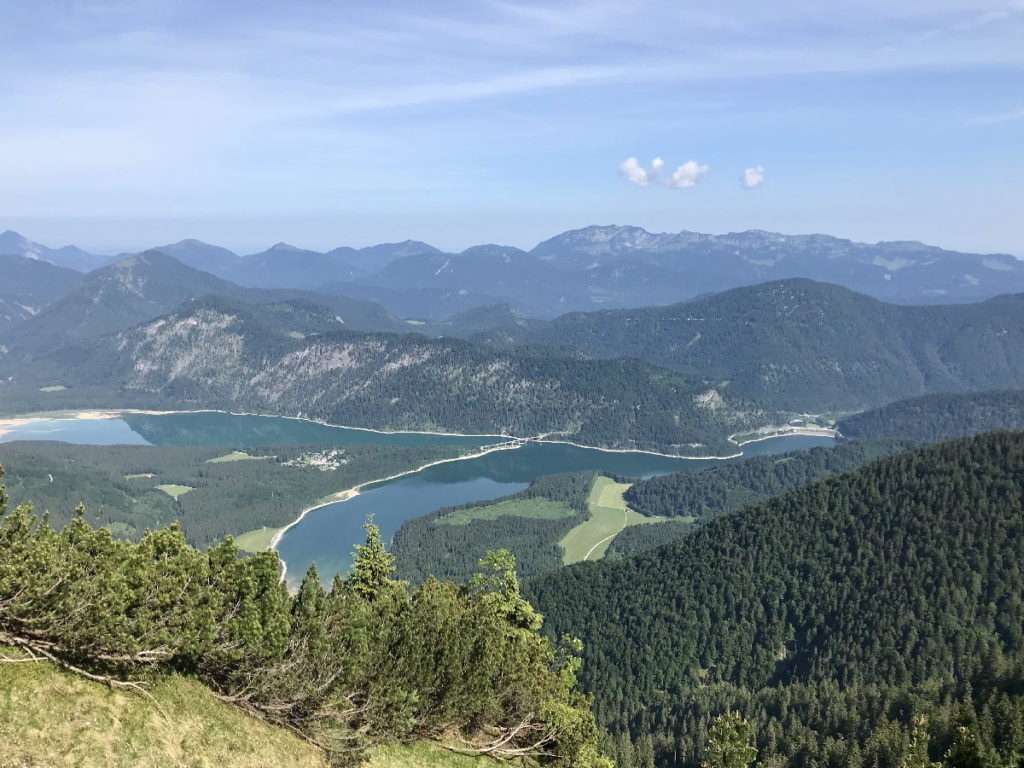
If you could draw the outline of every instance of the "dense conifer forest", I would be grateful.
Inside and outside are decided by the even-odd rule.
[[[568,531],[589,517],[586,503],[594,472],[539,477],[528,489],[503,498],[444,509],[406,521],[396,533],[392,548],[400,577],[417,583],[430,575],[463,582],[472,576],[478,560],[489,550],[505,547],[515,554],[520,574],[525,580],[562,566],[563,549],[558,544]],[[666,522],[629,526],[615,536],[606,556],[617,557],[659,546],[715,516],[767,498],[910,447],[910,442],[880,439],[853,441],[836,446],[758,457],[695,472],[686,470],[645,480],[619,477],[618,481],[633,483],[624,496],[629,507],[642,515],[675,518]],[[542,518],[519,515],[509,503],[536,497],[567,505],[566,516]],[[465,513],[457,526],[445,522],[457,513],[488,508],[500,503],[507,513],[493,518],[476,519]]]
[[[528,592],[547,620],[546,631],[577,633],[586,647],[580,682],[595,694],[597,719],[614,733],[630,734],[635,745],[617,750],[629,760],[653,757],[658,766],[697,766],[706,758],[703,744],[717,714],[738,710],[751,722],[761,762],[772,765],[889,768],[910,765],[911,752],[924,741],[926,756],[953,766],[1019,766],[1024,752],[1024,432],[996,432],[901,453],[715,519],[683,539],[624,560],[580,564],[537,578]]]
[[[697,472],[681,472],[634,482],[624,496],[630,507],[641,514],[674,518],[665,522],[626,528],[611,541],[607,557],[626,556],[659,546],[679,536],[685,535],[713,517],[797,488],[819,479],[858,467],[872,460],[910,448],[914,444],[909,441],[876,439],[854,441],[774,456],[761,456]]]
[[[855,468],[874,460],[910,447],[911,443],[889,440],[864,440],[777,455],[758,456],[696,472],[683,471],[634,482],[624,496],[630,507],[641,514],[653,516],[709,518],[808,484],[815,480]]]
[[[0,444],[0,465],[9,469],[6,480],[10,495],[48,513],[52,524],[59,529],[69,522],[76,505],[84,503],[87,523],[109,528],[115,536],[136,540],[148,529],[157,529],[177,520],[189,544],[204,547],[225,537],[264,527],[280,527],[293,521],[302,509],[329,495],[365,482],[418,467],[432,461],[461,455],[466,449],[436,446],[414,448],[395,446],[278,446],[246,449],[250,458],[228,461],[215,461],[233,453],[229,447],[151,446],[92,446],[40,441]],[[175,499],[157,486],[177,486],[188,490]]]
[[[658,366],[716,381],[728,381],[727,395],[768,408],[817,412],[861,409],[931,392],[959,392],[1024,386],[1024,332],[1020,320],[1024,295],[1001,296],[979,303],[938,306],[903,306],[884,303],[836,285],[804,279],[788,279],[733,289],[685,302],[663,306],[571,313],[544,324],[504,329],[478,337],[507,345],[525,343],[569,346],[602,357],[632,356]]]
[[[478,561],[489,551],[504,548],[515,554],[518,572],[525,579],[561,567],[563,552],[558,542],[567,532],[587,518],[587,497],[596,475],[593,471],[542,476],[521,492],[498,499],[442,509],[405,521],[394,536],[391,552],[396,556],[398,577],[417,583],[431,576],[463,582],[468,580],[476,570]],[[502,502],[516,502],[542,498],[565,506],[564,516],[543,518],[506,514],[489,519],[471,519],[472,513]],[[460,512],[469,520],[452,525],[451,517]]]
[[[840,420],[837,425],[842,435],[852,438],[889,437],[932,443],[980,432],[1001,429],[1024,429],[1024,390],[1005,390],[1004,391],[958,394],[934,394],[895,402],[880,408],[858,413]]]

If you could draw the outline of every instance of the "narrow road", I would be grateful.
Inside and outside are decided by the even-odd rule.
[[[612,539],[624,530],[626,526],[627,518],[628,508],[623,508],[623,523],[621,529],[594,544],[586,554],[582,560],[587,561],[595,549],[605,542]]]

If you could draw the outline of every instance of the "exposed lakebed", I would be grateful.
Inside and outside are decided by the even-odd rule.
[[[684,459],[637,452],[615,452],[544,442],[431,466],[406,476],[365,486],[355,497],[313,509],[285,533],[276,546],[288,566],[288,581],[298,581],[311,562],[316,562],[322,579],[329,580],[335,572],[346,572],[350,565],[352,548],[363,539],[362,525],[371,513],[388,540],[405,520],[443,507],[502,496],[523,489],[537,476],[561,472],[592,470],[634,477],[650,477],[682,470],[695,471],[736,459]],[[367,444],[412,446],[437,444],[473,447],[489,445],[502,440],[493,436],[465,436],[416,433],[386,433],[330,426],[286,417],[232,415],[214,411],[167,414],[123,414],[108,418],[76,419],[44,419],[6,426],[0,440],[55,440],[86,444],[216,445],[234,448],[274,445],[330,444],[339,446]],[[779,453],[835,443],[832,437],[791,435],[745,444],[742,457]]]

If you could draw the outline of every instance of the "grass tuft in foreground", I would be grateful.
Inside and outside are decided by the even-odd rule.
[[[177,676],[166,677],[149,688],[150,698],[133,692],[114,690],[58,669],[48,662],[0,664],[0,768],[73,765],[79,768],[135,768],[139,766],[189,765],[199,768],[327,768],[323,753],[283,728],[268,725],[218,700],[211,691],[196,681]],[[0,646],[0,653],[8,657],[18,657],[18,652]]]

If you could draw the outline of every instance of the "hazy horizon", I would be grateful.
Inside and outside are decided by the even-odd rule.
[[[283,240],[314,249],[418,238],[450,251],[489,241],[525,247],[561,231],[600,222],[630,223],[652,231],[724,232],[757,229],[794,233],[821,232],[860,241],[917,240],[962,251],[1024,253],[1018,206],[1024,194],[1024,45],[1024,7],[1020,0],[837,0],[822,7],[791,0],[768,5],[741,0],[680,5],[662,0],[533,2],[446,0],[428,7],[402,0],[371,4],[143,2],[50,0],[6,8],[0,48],[7,119],[0,124],[0,221],[43,243],[72,243],[107,254],[192,237],[246,252]]]
[[[294,239],[283,238],[260,240],[237,240],[242,245],[234,245],[230,242],[187,234],[172,235],[176,227],[159,228],[157,232],[166,232],[169,236],[158,242],[148,242],[103,248],[90,246],[88,240],[65,240],[49,237],[40,237],[37,232],[0,224],[0,232],[13,231],[33,242],[52,248],[75,246],[97,255],[108,256],[136,253],[189,240],[197,240],[207,244],[225,248],[241,256],[260,253],[282,243],[304,250],[324,252],[343,247],[358,249],[383,244],[418,240],[446,252],[458,253],[475,246],[492,244],[515,247],[527,252],[544,241],[566,232],[596,226],[639,227],[652,234],[688,232],[716,236],[739,233],[756,229],[788,236],[823,235],[873,245],[884,242],[912,241],[946,250],[987,255],[1007,254],[1024,262],[1024,252],[996,251],[955,247],[918,238],[882,239],[865,239],[846,236],[833,232],[786,232],[761,228],[732,229],[713,232],[689,227],[672,230],[653,229],[630,222],[593,222],[548,233],[534,240],[524,239],[520,242],[504,242],[486,238],[472,242],[456,241],[450,248],[441,242],[414,235],[355,242],[333,239],[326,233],[316,242],[308,242],[307,234],[297,233]],[[108,242],[102,236],[97,242]]]

